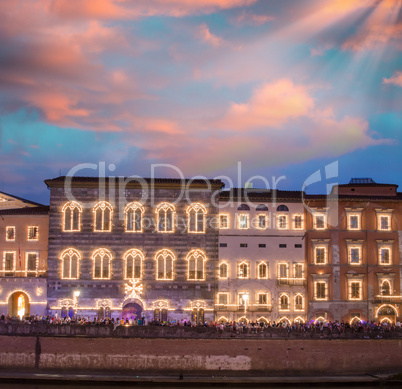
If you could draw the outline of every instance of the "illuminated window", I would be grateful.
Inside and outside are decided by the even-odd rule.
[[[176,213],[174,205],[166,202],[165,202],[158,205],[156,209],[157,221],[157,231],[164,233],[173,233],[175,226],[175,217]]]
[[[92,255],[93,265],[93,279],[110,279],[111,273],[111,264],[112,256],[109,250],[101,248],[94,251]]]
[[[125,232],[133,232],[135,233],[142,232],[142,221],[145,210],[142,204],[138,202],[131,202],[125,206]]]
[[[349,281],[349,300],[360,300],[362,299],[361,288],[362,290],[362,285],[361,281]]]
[[[70,231],[68,232],[77,231],[81,231],[81,220],[82,206],[78,203],[74,201],[70,201],[65,204],[62,209],[63,215],[63,231]]]
[[[38,264],[38,253],[34,252],[27,252],[26,255],[26,275],[29,277],[35,277],[37,276]]]
[[[303,216],[301,215],[294,215],[293,220],[293,229],[302,229],[303,227]]]
[[[186,259],[188,262],[188,280],[205,280],[205,261],[207,260],[206,256],[204,252],[200,250],[193,250],[187,255]]]
[[[267,215],[266,215],[261,214],[257,216],[258,220],[258,223],[257,228],[260,229],[267,229],[268,226],[267,219],[268,218]]]
[[[239,264],[238,269],[238,278],[246,279],[249,278],[249,267],[248,263],[244,262],[243,262]]]
[[[257,272],[259,280],[260,279],[268,279],[268,266],[266,263],[262,262],[263,263],[258,264]]]
[[[248,229],[249,227],[249,215],[247,214],[240,214],[239,216],[238,214],[239,229]]]
[[[287,229],[288,227],[287,216],[285,215],[278,215],[277,218],[277,228],[281,230]]]
[[[280,263],[278,269],[278,277],[281,278],[288,278],[289,276],[289,269],[288,264],[284,263]]]
[[[8,252],[4,252],[3,265],[4,276],[14,276],[14,272],[16,269],[16,252],[14,251],[6,251]]]
[[[267,305],[268,303],[268,293],[258,293],[257,297],[257,301],[259,305]]]
[[[389,282],[390,281],[386,279],[382,281],[380,288],[380,294],[383,296],[390,296],[391,294],[391,289],[392,291],[391,283]]]
[[[227,279],[228,277],[228,264],[226,262],[222,262],[219,266],[219,278],[222,279]]]
[[[316,300],[327,300],[327,283],[324,281],[318,281],[314,283],[314,296]]]
[[[319,230],[326,229],[326,218],[325,214],[314,214],[313,217],[313,221],[314,229]]]
[[[79,262],[81,258],[80,253],[76,250],[71,248],[66,250],[61,254],[60,258],[62,262],[62,279],[79,279]]]
[[[199,203],[191,204],[187,209],[188,221],[188,233],[205,233],[206,221],[206,217],[207,211],[204,205]]]
[[[107,202],[103,201],[96,204],[93,209],[94,219],[94,232],[110,232],[112,228],[112,222],[111,224],[112,219],[113,209],[111,204]]]
[[[156,280],[173,280],[173,263],[176,258],[172,251],[166,249],[162,249],[157,252],[155,256],[156,264],[157,267],[156,272]]]
[[[347,244],[348,256],[348,263],[351,265],[361,265],[362,263],[362,252],[363,240],[346,240]]]
[[[7,226],[6,229],[6,241],[15,241],[15,235],[16,237],[15,231],[16,233],[16,228],[13,226]]]
[[[125,279],[141,279],[143,272],[143,267],[144,255],[140,250],[136,249],[131,249],[126,252],[124,256],[125,270]]]
[[[227,293],[218,293],[218,297],[217,300],[219,305],[226,305],[228,304],[228,300],[229,294]]]
[[[295,309],[296,311],[300,311],[304,310],[304,300],[303,295],[299,294],[297,294],[294,299],[295,307]]]
[[[326,264],[327,262],[327,251],[325,247],[316,247],[315,250],[315,264]]]
[[[39,227],[37,226],[29,226],[28,229],[28,240],[31,241],[37,241],[39,237]]]
[[[289,310],[289,296],[286,294],[282,294],[279,299],[279,310],[283,311],[284,310]]]
[[[391,248],[387,247],[381,247],[379,250],[379,263],[382,265],[387,265],[391,264]]]
[[[222,229],[228,229],[229,227],[229,215],[225,214],[220,214],[219,217],[219,228]]]
[[[391,221],[392,209],[386,209],[388,210],[382,209],[376,209],[377,217],[377,229],[383,231],[390,231],[391,229]]]
[[[294,278],[298,279],[302,279],[303,277],[303,264],[296,263],[295,265],[294,263]]]
[[[249,293],[247,292],[240,292],[238,296],[238,300],[239,306],[247,306],[247,305],[250,301],[249,297]]]
[[[359,215],[349,215],[348,220],[348,229],[351,230],[359,230],[360,228],[360,219]]]

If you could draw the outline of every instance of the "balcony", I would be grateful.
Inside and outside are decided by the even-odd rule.
[[[234,312],[244,312],[245,310],[245,306],[243,305],[231,304],[216,304],[215,307],[217,311]],[[268,304],[248,304],[246,310],[248,312],[271,312],[272,310],[272,305]]]
[[[373,303],[378,304],[397,304],[402,303],[402,296],[396,296],[390,295],[386,296],[382,295],[376,295],[378,296],[374,296]]]
[[[283,285],[296,286],[305,286],[305,279],[303,278],[278,278],[277,281],[277,285],[279,286]]]

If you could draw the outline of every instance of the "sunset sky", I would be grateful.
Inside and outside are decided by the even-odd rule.
[[[227,175],[237,184],[237,165],[241,161],[242,183],[253,175],[263,175],[272,183],[272,177],[287,176],[278,185],[280,189],[298,190],[309,175],[335,161],[339,161],[339,182],[346,183],[352,177],[370,177],[379,182],[402,184],[402,0],[63,0],[0,0],[0,190],[48,204],[48,192],[42,180],[66,174],[77,164],[103,162],[117,166],[112,175],[151,175],[151,164],[173,164],[187,177]],[[158,167],[155,175],[177,177],[177,171]],[[97,175],[96,171],[84,168],[77,175]],[[325,185],[316,185],[311,191],[324,191]]]

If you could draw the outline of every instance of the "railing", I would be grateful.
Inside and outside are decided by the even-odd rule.
[[[218,311],[235,312],[240,312],[244,311],[251,312],[271,312],[272,310],[272,305],[266,304],[253,304],[255,305],[248,304],[246,309],[244,305],[219,304],[216,304],[216,310]]]
[[[397,303],[402,303],[402,296],[396,296],[388,295],[390,296],[377,295],[379,296],[374,296],[373,302],[376,304],[392,303],[396,304]]]
[[[305,284],[305,279],[293,278],[278,278],[277,280],[277,284],[279,285],[304,286]]]

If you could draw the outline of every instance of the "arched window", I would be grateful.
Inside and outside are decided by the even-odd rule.
[[[132,202],[127,204],[125,208],[125,232],[142,232],[142,220],[145,210],[142,204],[138,202]]]
[[[238,278],[249,278],[249,267],[248,263],[244,262],[243,262],[239,264],[238,271]]]
[[[204,205],[199,203],[191,204],[187,209],[188,221],[188,233],[205,233],[206,221],[206,217],[207,211]]]
[[[228,264],[226,262],[222,262],[219,266],[219,278],[222,279],[227,279],[228,277]]]
[[[266,263],[263,262],[258,265],[258,272],[257,272],[259,280],[260,279],[268,279],[268,267]]]
[[[62,209],[63,215],[63,231],[70,231],[68,232],[77,231],[81,231],[81,219],[82,207],[79,203],[74,201],[69,202],[65,203]]]
[[[127,251],[124,255],[125,273],[125,279],[142,279],[142,273],[144,257],[143,253],[137,249],[132,249]]]
[[[92,255],[93,265],[93,279],[110,279],[111,273],[111,264],[112,256],[109,250],[101,248],[94,251]]]
[[[240,210],[245,211],[249,211],[250,209],[250,207],[246,204],[240,204],[237,209]]]
[[[384,280],[381,285],[381,295],[386,296],[392,295],[391,294],[391,285],[389,281],[388,280]]]
[[[295,297],[295,310],[303,310],[304,308],[303,300],[303,296],[301,294],[297,294]]]
[[[79,279],[79,263],[81,256],[79,252],[72,248],[68,249],[64,250],[60,256],[62,263],[62,274],[61,279]]]
[[[99,232],[107,232],[111,231],[112,227],[112,222],[111,224],[112,218],[113,208],[110,202],[102,201],[98,203],[93,207],[94,219],[94,231]]]
[[[283,205],[279,205],[277,208],[277,211],[280,212],[288,212],[289,210],[287,206],[282,204]]]
[[[173,264],[176,258],[172,251],[166,249],[162,249],[157,252],[155,256],[156,264],[156,280],[173,280]]]
[[[193,250],[188,253],[186,259],[188,262],[188,277],[187,275],[188,280],[205,280],[205,262],[207,258],[204,252],[200,250]]]
[[[173,233],[175,225],[175,214],[176,214],[174,205],[166,202],[165,202],[158,205],[156,209],[157,221],[157,231],[165,233]]]
[[[268,207],[264,204],[260,204],[256,207],[256,211],[268,211]]]
[[[280,310],[288,310],[289,308],[289,296],[286,294],[282,294],[280,297],[279,301],[280,305]]]
[[[99,319],[110,318],[111,318],[111,301],[107,299],[103,300],[98,300],[97,303],[98,308],[97,315]]]

